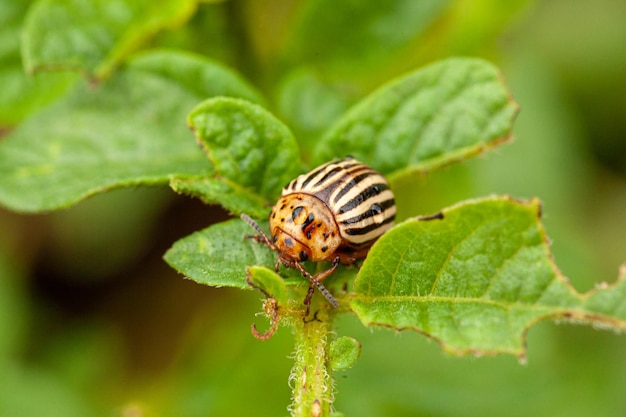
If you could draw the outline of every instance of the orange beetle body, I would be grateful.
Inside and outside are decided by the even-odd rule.
[[[277,248],[281,260],[285,263],[303,262],[309,260],[314,262],[327,261],[333,261],[337,255],[335,253],[342,243],[341,237],[338,231],[338,227],[328,207],[315,196],[301,193],[294,193],[281,197],[270,214],[270,226],[272,241]]]

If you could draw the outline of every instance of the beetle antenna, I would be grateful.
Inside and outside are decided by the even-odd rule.
[[[274,247],[270,240],[263,230],[260,227],[252,218],[247,215],[243,213],[240,216],[241,219],[257,231],[260,236],[264,241],[266,245],[273,249]]]

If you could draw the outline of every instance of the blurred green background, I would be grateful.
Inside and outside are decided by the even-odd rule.
[[[303,143],[308,143],[350,104],[389,79],[434,60],[455,55],[479,56],[497,63],[522,109],[515,128],[515,141],[474,160],[401,185],[396,189],[401,217],[430,213],[460,200],[494,193],[540,198],[556,263],[581,293],[604,281],[612,282],[626,257],[626,7],[624,0],[409,1],[234,1],[200,5],[190,23],[160,34],[148,46],[168,46],[198,51],[238,70],[270,98],[271,110],[290,125]],[[288,415],[291,338],[286,328],[269,341],[261,342],[250,336],[250,323],[264,321],[255,315],[261,308],[259,293],[205,287],[182,279],[160,259],[174,240],[228,217],[222,210],[175,194],[166,188],[119,190],[99,195],[66,210],[48,214],[24,215],[0,209],[0,417],[181,416]],[[581,326],[540,323],[529,330],[527,364],[521,365],[515,357],[459,358],[444,355],[435,343],[417,334],[365,329],[352,317],[340,320],[337,334],[355,337],[363,344],[362,358],[352,370],[336,373],[337,409],[349,416],[622,416],[626,407],[626,336]],[[19,95],[16,85],[35,83],[16,71],[1,71],[0,91]],[[0,0],[1,10],[26,11],[27,3]],[[32,102],[24,106],[25,116],[38,108]],[[36,87],[46,95],[44,82]],[[0,133],[9,134],[9,124]]]

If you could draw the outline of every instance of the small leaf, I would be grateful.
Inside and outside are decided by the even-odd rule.
[[[247,268],[252,283],[277,301],[279,305],[285,305],[288,300],[288,296],[287,287],[284,280],[273,270],[266,267],[258,266],[251,266]]]
[[[330,346],[329,359],[330,365],[333,370],[345,370],[350,368],[355,365],[359,358],[361,353],[361,345],[355,338],[345,337],[340,337],[332,342]]]
[[[30,8],[25,22],[22,49],[24,64],[28,73],[42,70],[60,69],[80,70],[98,78],[103,78],[126,57],[162,29],[179,25],[190,17],[195,10],[197,1],[193,0],[169,0],[157,3],[146,0],[92,0],[88,1],[38,0]]]
[[[0,203],[15,210],[28,211],[42,211],[68,206],[92,194],[115,187],[142,184],[166,184],[172,175],[179,174],[188,176],[207,175],[213,170],[205,156],[194,142],[184,122],[187,112],[200,100],[215,93],[238,95],[252,98],[258,95],[230,71],[198,56],[167,51],[155,51],[138,57],[125,69],[101,84],[97,89],[82,83],[70,94],[26,121],[0,143]]]
[[[478,154],[508,139],[518,108],[503,84],[498,70],[492,65],[482,60],[457,58],[439,62],[426,67],[384,86],[357,104],[332,126],[318,144],[315,160],[321,162],[349,153],[358,159],[366,161],[385,174],[403,175],[411,171],[425,171]]]
[[[254,234],[254,230],[238,218],[228,221],[216,224],[179,240],[165,253],[164,258],[169,265],[189,278],[199,283],[214,286],[225,286],[241,288],[251,288],[246,281],[246,267],[250,265],[260,265],[271,267],[276,263],[276,255],[267,247],[243,236]]]
[[[354,285],[356,296],[351,305],[364,324],[416,330],[437,340],[446,351],[457,354],[473,353],[480,354],[508,353],[524,357],[524,337],[529,326],[543,319],[565,318],[621,330],[626,330],[626,283],[623,276],[614,286],[599,289],[583,295],[577,293],[554,265],[543,227],[539,220],[540,207],[536,199],[524,204],[501,196],[466,202],[445,210],[438,216],[427,219],[412,219],[399,225],[387,233],[374,245],[360,271]]]
[[[201,179],[186,178],[184,186],[177,178],[173,183],[175,189],[197,194],[205,201],[219,203],[232,212],[238,214],[244,212],[264,218],[268,212],[267,204],[273,204],[280,194],[282,187],[301,172],[301,165],[297,144],[288,128],[263,108],[243,100],[219,97],[205,101],[199,105],[189,114],[188,121],[196,136],[215,168],[215,180],[205,181]],[[198,180],[202,182],[197,187],[191,183]]]

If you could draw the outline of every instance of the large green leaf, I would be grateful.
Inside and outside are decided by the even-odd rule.
[[[273,204],[280,194],[281,188],[302,171],[298,147],[289,129],[263,108],[244,100],[219,97],[207,101],[199,105],[189,114],[188,121],[196,136],[215,168],[214,178],[176,178],[170,183],[175,190],[189,194],[197,195],[205,201],[222,204],[226,208],[235,213],[245,212],[258,218],[264,217],[268,212],[267,204]]]
[[[216,94],[237,96],[257,101],[259,95],[229,70],[198,56],[167,51],[157,51],[140,56],[124,69],[95,89],[87,84],[81,84],[70,94],[26,121],[0,143],[0,203],[12,209],[24,211],[43,211],[68,206],[92,194],[114,187],[142,184],[165,184],[173,174],[206,175],[212,171],[211,165],[193,140],[184,122],[187,113],[200,100]]]
[[[171,0],[156,2],[145,0],[38,0],[29,10],[24,29],[22,52],[26,71],[32,72],[44,69],[65,69],[80,70],[98,78],[104,77],[127,56],[148,39],[162,29],[179,25],[191,16],[196,7],[197,0]]]
[[[626,268],[616,284],[603,286],[586,294],[578,294],[554,265],[540,218],[540,206],[536,200],[525,203],[501,197],[466,202],[445,210],[435,217],[409,220],[397,226],[382,237],[371,250],[359,273],[354,285],[355,297],[351,305],[364,324],[416,330],[437,340],[446,351],[459,354],[468,353],[484,354],[507,353],[524,356],[524,336],[529,326],[541,320],[561,318],[622,330],[626,330]]]
[[[497,68],[483,60],[455,58],[438,62],[385,85],[357,104],[332,126],[318,144],[315,160],[321,162],[349,152],[357,158],[368,162],[385,174],[402,175],[408,172],[429,170],[479,153],[508,139],[518,107],[503,84]]]

